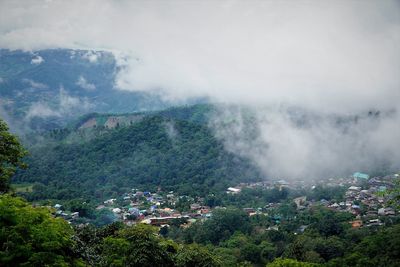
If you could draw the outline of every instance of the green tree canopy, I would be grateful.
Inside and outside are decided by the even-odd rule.
[[[73,230],[64,219],[57,218],[52,218],[50,211],[46,208],[34,208],[22,199],[13,197],[7,194],[0,195],[0,266],[66,266],[78,264],[71,250],[73,243],[72,238]]]
[[[277,258],[271,263],[267,264],[267,267],[317,267],[322,265],[312,263],[302,262],[293,259],[289,259]]]
[[[10,133],[7,124],[0,118],[0,193],[4,193],[9,191],[10,187],[10,183],[9,179],[15,172],[18,167],[26,167],[21,160],[27,153],[20,143],[16,136]]]

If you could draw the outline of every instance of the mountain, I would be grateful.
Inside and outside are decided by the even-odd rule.
[[[43,199],[71,199],[81,197],[103,199],[119,195],[134,188],[147,191],[155,191],[159,189],[166,191],[177,191],[181,194],[186,194],[203,196],[209,193],[223,190],[238,183],[248,181],[258,181],[262,176],[259,170],[247,160],[226,151],[222,143],[214,137],[213,133],[207,124],[203,123],[201,117],[206,117],[207,110],[211,107],[205,105],[199,105],[192,107],[178,108],[150,114],[136,114],[138,119],[129,124],[116,126],[112,129],[102,126],[81,129],[83,125],[92,120],[107,121],[100,115],[83,119],[76,130],[53,131],[53,137],[58,142],[48,142],[43,145],[30,147],[31,154],[27,160],[29,168],[18,172],[12,181],[18,183],[34,183],[33,192],[26,195],[28,199],[34,200]],[[70,135],[86,135],[88,131],[94,135],[90,138],[71,142]],[[181,119],[184,113],[187,119]],[[135,115],[125,115],[129,118]]]
[[[116,74],[120,69],[113,54],[108,52],[64,49],[53,49],[29,52],[0,49],[0,115],[15,129],[51,129],[65,126],[67,122],[81,115],[91,112],[124,113],[145,110],[153,110],[165,108],[171,104],[163,101],[157,96],[139,92],[122,91],[114,88]]]
[[[215,106],[208,104],[196,104],[198,105],[173,107],[159,111],[151,111],[131,113],[121,114],[103,114],[95,113],[87,114],[75,121],[70,126],[74,129],[86,129],[95,127],[114,128],[120,126],[128,126],[148,115],[157,115],[171,119],[183,120],[203,124],[207,124],[210,116],[215,110]]]

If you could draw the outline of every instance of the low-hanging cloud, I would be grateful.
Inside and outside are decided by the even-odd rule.
[[[67,91],[61,86],[58,93],[52,102],[46,102],[40,101],[32,103],[27,112],[25,118],[28,121],[35,117],[43,118],[67,116],[74,114],[78,111],[86,112],[94,106],[85,98],[81,98],[69,95]]]
[[[0,48],[31,50],[60,47],[109,50],[116,55],[119,66],[115,83],[117,89],[158,93],[170,100],[179,100],[196,97],[208,97],[211,101],[242,105],[253,110],[258,131],[257,143],[240,135],[241,129],[236,129],[241,149],[228,147],[253,159],[270,174],[284,173],[289,176],[319,175],[334,169],[348,170],[350,163],[360,168],[382,158],[392,163],[400,160],[398,153],[399,119],[397,108],[400,95],[400,3],[394,0],[370,1],[200,1],[86,1],[26,1],[23,6],[17,1],[1,1],[0,6]],[[370,110],[378,110],[389,115],[381,117],[371,125],[368,119],[353,125],[345,132],[331,123],[332,116],[353,116],[366,113]],[[286,117],[288,112],[280,110],[280,106],[293,106],[321,116],[318,123],[305,128],[295,126]],[[92,52],[86,56],[91,63],[96,63],[96,54]],[[228,132],[216,132],[224,141],[230,136]],[[240,113],[235,112],[229,115],[236,116],[236,122],[240,121]],[[253,154],[247,151],[259,151]]]
[[[84,54],[83,54],[82,58],[86,59],[87,60],[91,63],[96,63],[98,59],[101,55],[99,52],[99,54],[94,51],[90,51],[92,50],[89,51]]]
[[[35,56],[35,57],[31,59],[31,64],[36,65],[40,65],[43,61],[44,63],[44,59],[40,56]]]
[[[92,91],[96,89],[96,86],[94,84],[90,83],[81,75],[81,77],[80,75],[76,83],[76,84],[83,89],[90,91]]]
[[[225,106],[212,116],[210,123],[217,137],[223,141],[226,148],[230,151],[250,159],[262,169],[267,177],[291,179],[306,179],[326,178],[349,174],[358,171],[373,172],[398,170],[400,157],[400,141],[397,137],[400,133],[400,117],[397,111],[392,110],[385,113],[377,111],[370,111],[364,114],[351,116],[344,116],[336,114],[318,114],[299,108],[281,106],[267,107],[251,107]]]
[[[28,85],[31,87],[29,88],[38,89],[45,89],[49,87],[45,84],[38,82],[35,81],[31,79],[25,79],[27,78],[23,79],[22,78],[22,82],[23,82]]]

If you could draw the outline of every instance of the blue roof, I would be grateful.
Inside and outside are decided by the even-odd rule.
[[[369,179],[369,175],[364,173],[357,172],[356,171],[353,175],[354,178],[365,179]]]
[[[379,191],[382,192],[386,191],[387,187],[385,186],[379,186]]]

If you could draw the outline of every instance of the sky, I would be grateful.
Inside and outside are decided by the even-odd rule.
[[[115,1],[108,0],[61,1],[14,1],[0,0],[0,48],[31,50],[50,48],[74,48],[112,51],[122,67],[116,78],[115,90],[150,91],[159,93],[167,100],[182,100],[195,97],[206,97],[215,102],[242,105],[255,110],[260,129],[260,142],[269,147],[257,154],[252,146],[231,147],[234,151],[262,161],[277,162],[279,166],[272,173],[270,163],[263,168],[270,174],[281,173],[296,177],[282,162],[285,157],[280,151],[294,149],[293,159],[285,160],[287,164],[306,161],[299,172],[301,176],[306,176],[319,156],[325,159],[318,166],[319,174],[330,159],[336,162],[330,169],[345,162],[339,159],[349,151],[344,148],[359,141],[355,151],[365,154],[376,153],[371,145],[388,147],[380,155],[390,161],[400,160],[400,154],[394,150],[400,147],[399,117],[397,108],[400,97],[400,1],[376,0],[353,1],[349,0],[279,1]],[[319,114],[344,116],[366,112],[372,109],[387,112],[395,111],[390,118],[373,126],[358,125],[350,136],[345,136],[327,123],[299,131],[287,118],[287,111],[283,107],[293,106]],[[370,156],[362,156],[360,167],[375,162]],[[345,140],[338,150],[332,140]],[[82,78],[80,83],[89,90],[90,85]],[[273,114],[274,119],[267,118],[265,113]],[[228,116],[242,116],[236,111]],[[360,136],[361,129],[369,134]],[[282,143],[280,137],[284,136],[286,141]],[[351,160],[349,155],[342,160]]]

